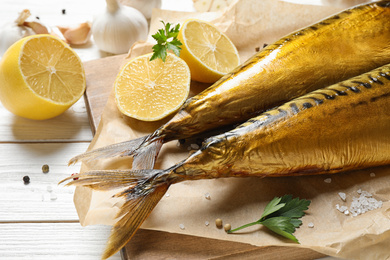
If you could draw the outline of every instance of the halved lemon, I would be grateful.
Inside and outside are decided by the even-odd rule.
[[[227,73],[231,71],[240,64],[240,60],[238,52],[235,46],[228,37],[212,24],[196,19],[189,19],[183,23],[179,32],[178,38],[182,43],[180,57],[185,60],[190,68],[192,79],[200,82],[213,83]]]
[[[76,53],[65,43],[52,35],[41,35],[30,36],[23,38],[11,46],[5,53],[0,62],[0,100],[6,109],[19,116],[31,119],[40,120],[52,118],[61,114],[76,102],[83,94],[85,90],[86,84],[85,74],[82,62]]]
[[[177,111],[187,98],[189,93],[191,77],[190,76],[190,71],[185,61],[169,52],[164,63],[161,59],[150,60],[152,53],[144,55],[134,58],[125,64],[117,76],[114,86],[116,104],[121,112],[127,116],[144,121],[157,121]]]

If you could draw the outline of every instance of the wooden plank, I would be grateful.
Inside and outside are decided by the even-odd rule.
[[[105,58],[94,61],[85,62],[85,65],[84,65],[87,77],[87,87],[85,95],[85,100],[92,130],[94,135],[99,124],[101,115],[108,98],[109,94],[110,94],[116,77],[120,69],[122,63],[127,55],[127,54],[123,55],[119,55]]]
[[[326,256],[308,249],[287,247],[258,247],[247,244],[213,239],[197,237],[186,235],[147,230],[139,230],[133,238],[131,242],[127,244],[123,251],[124,259],[215,259],[258,259],[277,260],[281,259],[298,260],[308,260]]]
[[[78,223],[22,223],[14,224],[10,224],[0,224],[0,245],[1,259],[14,260],[25,259],[48,260],[56,259],[57,260],[81,259],[86,260],[93,260],[100,259],[111,227],[102,225],[83,227]],[[119,252],[109,259],[116,260],[122,259]]]
[[[83,97],[79,101],[61,115],[52,119],[46,120],[31,120],[20,117],[13,114],[7,110],[0,104],[0,116],[2,120],[0,122],[0,142],[59,142],[72,142],[77,141],[90,142],[92,139],[92,134]]]
[[[80,165],[67,167],[67,163],[70,158],[85,151],[89,144],[85,143],[17,143],[15,144],[0,144],[0,172],[2,180],[0,183],[0,208],[5,209],[0,211],[0,223],[9,222],[32,221],[78,221],[78,217],[73,202],[74,187],[70,187],[58,186],[58,182],[74,173],[79,171]],[[49,173],[43,173],[41,167],[45,164],[49,164]],[[30,178],[30,183],[25,185],[22,178],[27,174]]]
[[[171,234],[164,232],[140,230],[130,242],[126,246],[123,250],[124,259],[164,259],[168,258],[179,259],[192,259],[221,258],[228,257],[231,259],[254,258],[257,256],[269,257],[276,254],[277,258],[264,258],[267,259],[313,259],[325,256],[312,250],[297,248],[282,248],[278,247],[268,248],[261,248],[241,243],[222,241],[179,234]],[[85,63],[85,67],[87,78],[87,87],[86,98],[91,120],[91,128],[96,129],[100,121],[100,117],[112,88],[115,78],[124,59],[125,55],[120,55],[87,62]]]

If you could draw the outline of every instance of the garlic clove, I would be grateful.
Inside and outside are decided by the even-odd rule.
[[[36,34],[48,34],[49,32],[48,28],[42,24],[38,22],[34,21],[32,22],[24,22],[23,25],[32,29],[35,33]]]
[[[28,9],[24,9],[19,15],[17,19],[16,18],[15,23],[19,26],[23,25],[27,18],[31,16],[31,14],[29,10]]]
[[[60,31],[63,36],[63,38],[68,44],[79,45],[85,44],[90,40],[91,34],[91,24],[88,22],[84,22],[75,27],[67,27],[57,26],[58,30]]]

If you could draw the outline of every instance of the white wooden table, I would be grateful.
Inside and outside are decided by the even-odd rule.
[[[85,151],[93,138],[84,101],[81,99],[63,115],[51,120],[41,121],[32,121],[15,116],[0,106],[0,234],[0,259],[100,259],[103,250],[110,231],[110,227],[101,225],[95,226],[81,227],[78,221],[78,217],[73,202],[74,188],[56,185],[60,180],[79,170],[79,165],[68,167],[67,162],[70,158]],[[19,12],[28,8],[34,16],[39,16],[40,20],[49,25],[74,25],[92,19],[93,14],[103,9],[105,5],[105,0],[65,0],[61,1],[45,0],[0,0],[0,25],[14,20]],[[92,43],[85,47],[75,49],[83,61],[95,59],[105,56]],[[178,10],[192,10],[192,0],[164,0],[162,8]],[[47,163],[51,170],[47,173],[43,173],[41,167]],[[22,178],[28,174],[31,183],[25,185]],[[122,259],[119,253],[110,259]],[[66,9],[66,14],[62,14],[62,9]]]

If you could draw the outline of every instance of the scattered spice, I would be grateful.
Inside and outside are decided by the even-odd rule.
[[[352,216],[356,216],[367,212],[372,210],[377,209],[382,207],[383,203],[382,201],[379,201],[372,197],[372,194],[366,191],[363,191],[360,189],[357,191],[360,196],[356,198],[357,197],[353,197],[352,202],[350,208],[350,212]]]
[[[256,47],[255,50],[257,52],[259,52],[260,48],[261,47]]]
[[[210,222],[209,224],[209,221],[205,221],[205,225],[208,226],[209,226]]]
[[[23,181],[25,185],[26,183],[26,185],[30,183],[30,177],[26,175],[26,176],[23,177]]]
[[[265,43],[263,44],[263,48],[267,47],[268,45],[269,44]]]
[[[49,166],[46,164],[45,163],[42,167],[42,172],[44,173],[48,173],[49,171]]]
[[[185,143],[185,139],[180,139],[178,140],[181,145],[183,145]]]
[[[209,200],[211,199],[210,193],[206,193],[205,196],[206,199]]]
[[[346,194],[343,192],[339,192],[338,194],[343,201],[346,201]]]
[[[62,14],[65,15],[66,13],[66,9],[62,9]]]
[[[370,177],[375,177],[375,173],[371,172],[373,173],[370,173]]]
[[[354,216],[354,217],[372,210],[377,209],[382,207],[383,203],[382,201],[379,201],[372,197],[372,194],[366,191],[362,191],[360,188],[357,192],[360,196],[356,198],[357,197],[353,197],[351,204],[349,208],[346,206],[341,206],[337,203],[335,208],[346,215],[350,215]]]
[[[50,200],[57,200],[57,195],[53,193],[51,193],[50,198]]]
[[[73,174],[70,175],[72,176],[77,175],[77,173],[73,173]],[[78,180],[78,177],[74,177],[76,178],[73,178],[73,180]]]
[[[38,16],[34,17],[38,20],[41,18]]]
[[[222,219],[219,218],[215,220],[216,227],[218,228],[222,228],[222,222],[223,224]]]
[[[181,230],[184,230],[185,228],[184,224],[180,224],[179,226]]]
[[[47,190],[50,194],[53,190],[52,186],[47,186]]]
[[[196,150],[198,150],[200,148],[198,144],[192,143],[194,144],[189,145],[191,146],[191,149]]]
[[[230,229],[231,231],[231,225],[229,224],[225,224],[224,227],[224,229],[227,233]]]
[[[309,222],[308,225],[309,228],[313,228],[314,227],[314,223],[313,222]]]
[[[332,179],[331,178],[327,178],[323,180],[325,181],[323,182],[327,183],[331,183]]]

